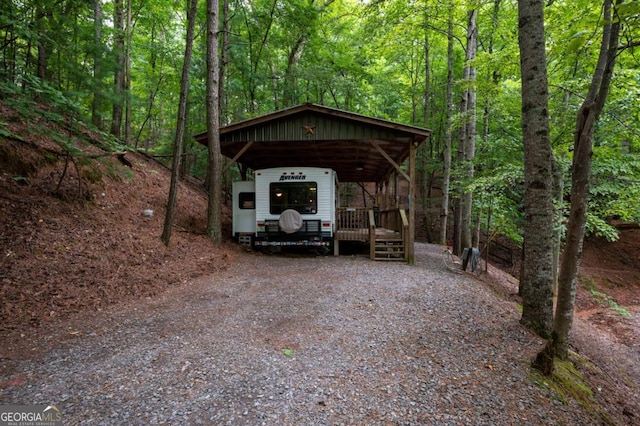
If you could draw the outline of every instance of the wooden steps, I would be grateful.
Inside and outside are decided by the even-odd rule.
[[[377,238],[375,243],[373,260],[390,261],[405,261],[405,249],[403,240],[399,238]]]

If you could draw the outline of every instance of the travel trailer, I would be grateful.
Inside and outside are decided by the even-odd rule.
[[[280,167],[275,168],[255,170],[255,181],[242,181],[233,183],[233,236],[241,243],[258,248],[263,247],[302,246],[316,247],[327,252],[332,244],[335,228],[336,207],[339,200],[337,193],[337,176],[334,170],[324,168],[302,167]]]

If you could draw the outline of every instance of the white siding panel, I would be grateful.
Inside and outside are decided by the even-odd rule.
[[[282,167],[280,168],[264,169],[255,171],[256,191],[256,219],[258,222],[264,220],[277,220],[280,215],[273,215],[269,213],[269,191],[270,183],[274,182],[278,182],[283,173],[289,174],[293,173],[296,174],[303,173],[306,177],[305,182],[316,182],[318,190],[317,199],[317,214],[302,214],[303,219],[316,220],[333,223],[335,215],[335,172],[330,169],[322,168],[300,167]]]

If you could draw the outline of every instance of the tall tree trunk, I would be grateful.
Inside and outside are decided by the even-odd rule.
[[[229,49],[230,17],[229,4],[229,0],[223,0],[223,12],[222,23],[223,21],[222,37],[221,56],[220,60],[219,83],[218,92],[219,110],[221,127],[227,121],[228,111],[225,93],[225,78],[226,68],[229,61],[228,57]]]
[[[451,154],[452,134],[451,134],[453,106],[453,95],[452,97],[454,78],[453,22],[453,6],[450,2],[449,7],[447,38],[447,81],[445,98],[446,108],[446,120],[445,139],[443,155],[443,172],[442,195],[442,203],[440,217],[440,227],[439,242],[442,244],[447,244],[447,233],[449,210],[449,192],[451,168]]]
[[[425,5],[424,42],[424,55],[425,61],[424,72],[425,84],[423,102],[423,118],[422,122],[425,127],[427,127],[430,114],[430,110],[431,84],[431,72],[430,51],[429,34],[428,30],[429,26],[428,15],[429,9]]]
[[[522,283],[523,309],[521,323],[543,337],[549,337],[553,318],[552,278],[553,224],[554,215],[552,173],[552,153],[550,140],[548,106],[548,88],[545,45],[543,0],[519,0],[518,5],[519,27],[518,37],[519,41],[522,81],[522,121],[525,179],[524,211],[525,215],[524,230],[524,251]]]
[[[456,187],[456,194],[453,202],[454,206],[453,217],[454,221],[453,228],[453,253],[459,256],[462,252],[463,244],[462,238],[463,214],[463,203],[462,196],[465,183],[458,179]],[[458,141],[456,159],[456,168],[463,168],[465,165],[465,146],[468,122],[466,117],[468,110],[468,92],[465,88],[462,93],[460,104],[460,112],[464,118],[458,133]],[[465,66],[463,77],[463,81],[468,81],[469,75],[469,68]]]
[[[160,74],[157,78],[157,83],[155,89],[150,90],[147,103],[147,113],[143,122],[139,127],[135,142],[135,148],[138,149],[139,144],[142,133],[148,122],[150,136],[145,139],[145,144],[144,149],[146,153],[149,147],[149,143],[155,133],[156,119],[154,111],[156,97],[162,87],[162,83],[163,77],[161,71]],[[158,56],[155,50],[151,49],[148,62],[151,69],[151,77],[156,78],[157,70],[162,68],[162,60],[159,67],[158,65]],[[154,21],[151,25],[150,44],[155,44],[156,40],[157,25]]]
[[[123,91],[125,96],[124,99],[125,108],[124,133],[124,144],[129,145],[131,141],[131,97],[129,96],[131,83],[131,68],[130,64],[132,28],[132,0],[126,0],[126,12],[125,35],[124,73]]]
[[[552,276],[553,282],[553,296],[557,298],[558,290],[558,278],[560,259],[560,255],[562,239],[562,224],[564,216],[564,180],[562,167],[558,163],[553,157],[553,187],[555,211],[553,250]]]
[[[102,86],[102,7],[101,0],[94,0],[94,24],[93,69],[93,88],[92,111],[92,116],[91,121],[97,128],[101,129],[102,127],[101,107],[103,99]]]
[[[576,130],[574,138],[574,148],[572,166],[571,205],[567,230],[567,236],[560,270],[558,300],[553,332],[553,344],[557,357],[566,358],[569,344],[569,333],[572,327],[578,269],[581,259],[587,214],[592,151],[594,127],[602,111],[609,91],[618,48],[619,29],[620,25],[619,20],[612,20],[612,0],[604,0],[604,26],[599,56],[589,91],[578,113]]]
[[[206,55],[207,69],[206,105],[207,115],[207,128],[209,160],[208,171],[209,184],[208,215],[208,222],[207,233],[214,243],[218,244],[222,242],[221,212],[222,194],[222,181],[219,125],[220,121],[218,96],[219,74],[218,41],[218,28],[219,4],[218,0],[207,0],[207,51]]]
[[[427,155],[427,146],[424,144],[422,149],[418,151],[422,165],[422,206],[424,217],[424,224],[427,236],[427,241],[433,243],[433,227],[432,225],[434,213],[432,211],[432,191],[434,171],[429,166],[430,160],[433,160],[434,154],[433,146],[434,142],[433,138],[429,138],[428,143],[429,152]],[[424,17],[424,61],[425,59],[424,72],[425,84],[423,96],[423,114],[421,122],[426,128],[429,117],[430,87],[430,56],[429,33],[428,34],[429,22],[428,8],[425,4]]]
[[[284,106],[287,107],[291,106],[297,103],[297,94],[296,73],[295,69],[304,51],[304,47],[308,36],[308,32],[302,32],[291,47],[288,55],[287,64],[284,77],[284,94],[283,98]],[[276,77],[274,74],[272,78]]]
[[[466,96],[466,122],[465,129],[462,167],[464,168],[465,182],[465,186],[470,184],[474,175],[474,170],[473,161],[475,154],[476,120],[476,69],[472,62],[476,59],[477,45],[477,41],[476,10],[472,10],[468,12],[467,29],[467,46],[465,70],[467,89],[465,90]],[[461,201],[461,240],[462,248],[472,247],[473,238],[472,219],[472,192],[465,188]]]
[[[124,15],[123,0],[114,0],[114,30],[115,34],[114,39],[113,54],[115,58],[114,83],[114,99],[112,107],[112,114],[111,133],[118,138],[121,138],[122,121],[124,102],[124,49],[125,45],[124,24]]]
[[[47,9],[48,3],[46,0],[38,0],[36,7],[37,44],[37,68],[36,73],[37,77],[44,81],[47,79],[47,72],[49,52],[47,28],[47,24],[51,16],[51,12]]]
[[[171,175],[171,180],[169,196],[162,235],[161,239],[165,245],[169,245],[173,223],[175,215],[178,185],[183,147],[184,134],[186,126],[186,121],[187,107],[189,94],[190,68],[197,10],[197,6],[198,0],[191,0],[187,15],[188,26],[186,35],[185,50],[181,81],[181,88],[179,101],[175,140],[173,150],[173,157]]]

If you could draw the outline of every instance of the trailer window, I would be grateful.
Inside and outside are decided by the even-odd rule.
[[[277,182],[270,184],[270,214],[279,214],[288,209],[293,209],[302,214],[317,214],[317,182]]]
[[[240,192],[238,195],[239,209],[255,209],[255,193],[253,192]]]

